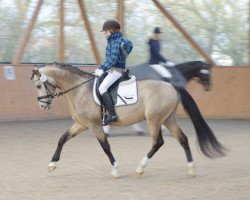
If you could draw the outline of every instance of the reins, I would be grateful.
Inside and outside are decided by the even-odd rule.
[[[96,77],[96,76],[92,74],[94,73],[85,72],[85,71],[83,72],[89,75],[93,76],[93,77],[73,87],[69,89],[68,90],[53,94],[51,93],[47,85],[47,84],[55,88],[58,88],[52,84],[47,80],[43,82],[41,83],[43,83],[47,93],[47,95],[43,96],[41,96],[37,97],[38,101],[45,103],[51,104],[51,101],[53,98],[63,96],[63,94],[64,94],[77,88],[83,85],[92,80]],[[47,101],[49,102],[40,101],[43,99],[46,99],[44,98],[51,98]],[[34,76],[34,70],[31,78],[32,80]],[[41,74],[39,72],[39,74],[41,78]]]
[[[62,92],[56,93],[53,95],[52,94],[52,98],[57,97],[59,97],[66,93],[75,89],[81,86],[82,85],[83,85],[92,80],[96,77],[95,76],[87,80],[82,83],[80,83],[80,84],[73,87],[67,90]],[[93,75],[92,73],[91,75]]]

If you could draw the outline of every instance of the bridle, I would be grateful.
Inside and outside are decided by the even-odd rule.
[[[38,101],[43,103],[50,104],[51,104],[53,98],[63,96],[63,94],[64,94],[77,88],[81,86],[94,79],[95,77],[96,76],[91,73],[85,72],[83,72],[92,76],[94,76],[93,77],[71,88],[65,91],[62,91],[58,93],[54,93],[50,91],[48,85],[49,85],[56,89],[58,87],[49,82],[47,77],[46,76],[41,74],[38,70],[38,69],[34,70],[33,69],[31,79],[33,79],[35,75],[38,76],[39,79],[42,83],[43,84],[47,94],[43,96],[39,96],[37,97]],[[43,99],[48,99],[48,101],[43,101]]]

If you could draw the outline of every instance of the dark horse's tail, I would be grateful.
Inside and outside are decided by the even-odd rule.
[[[196,130],[196,132],[201,152],[206,156],[210,158],[225,156],[225,152],[226,150],[223,146],[216,138],[214,134],[202,116],[199,110],[199,109],[191,95],[183,88],[176,88],[179,93],[181,97],[183,106],[186,111],[189,115],[191,119]]]

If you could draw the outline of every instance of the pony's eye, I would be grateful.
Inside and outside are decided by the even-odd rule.
[[[41,85],[39,85],[38,84],[37,89],[41,89]]]

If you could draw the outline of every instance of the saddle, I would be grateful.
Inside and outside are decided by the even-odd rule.
[[[133,76],[129,76],[129,70],[127,70],[108,90],[109,93],[113,101],[114,107],[128,105],[136,103],[138,99],[137,90],[136,77],[132,75]],[[107,75],[108,74],[104,74],[102,77],[96,78],[94,83],[93,90],[93,94],[95,102],[100,106],[102,106],[103,105],[102,98],[98,90],[100,85],[104,79]]]
[[[136,76],[137,80],[144,80],[149,79],[160,80],[171,83],[174,87],[181,88],[181,87],[184,88],[186,87],[187,81],[186,79],[181,72],[177,67],[168,67],[165,65],[156,64],[154,65],[150,65],[147,63],[142,63],[144,64],[137,65],[131,68],[131,74]]]

